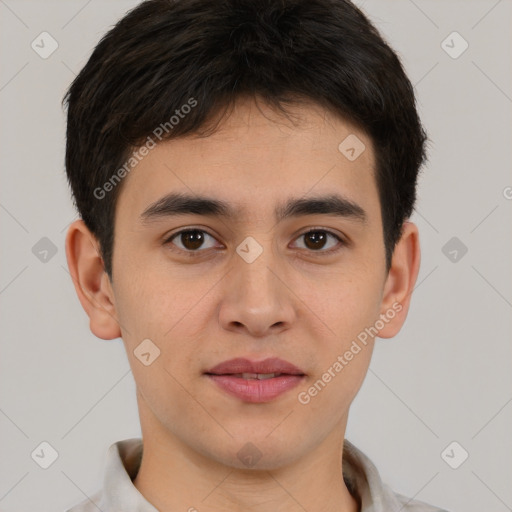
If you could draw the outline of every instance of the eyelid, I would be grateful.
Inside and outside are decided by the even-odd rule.
[[[327,233],[337,239],[340,245],[337,247],[326,250],[320,250],[316,251],[312,250],[306,251],[309,253],[315,255],[329,254],[337,252],[343,247],[349,244],[348,240],[343,236],[331,230],[331,229],[320,226],[312,226],[314,227],[309,227],[297,234],[294,238],[295,240],[302,236],[311,232],[320,231]],[[218,242],[216,236],[209,232],[206,228],[198,226],[188,226],[172,233],[164,238],[163,244],[165,245],[172,244],[172,239],[185,232],[196,231],[204,232],[213,238]],[[199,249],[195,251],[185,251],[177,247],[170,250],[172,250],[190,255],[205,253],[213,248],[205,249]]]

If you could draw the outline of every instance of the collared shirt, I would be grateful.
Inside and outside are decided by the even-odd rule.
[[[89,498],[81,502],[65,512],[103,512],[160,512],[153,505],[146,500],[133,483],[139,469],[142,457],[142,440],[137,437],[116,442],[111,445],[107,453],[106,468],[103,483],[103,488],[99,490]],[[410,499],[394,492],[382,482],[376,467],[365,454],[345,439],[343,453],[342,470],[345,483],[352,495],[358,497],[361,504],[360,512],[446,512],[446,511],[419,501]]]

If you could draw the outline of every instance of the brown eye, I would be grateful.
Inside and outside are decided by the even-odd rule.
[[[190,251],[194,252],[201,248],[206,249],[211,247],[204,247],[205,241],[209,238],[215,240],[213,237],[203,230],[196,229],[184,230],[174,234],[164,243],[172,243],[182,250],[186,251]],[[177,242],[173,241],[177,238]],[[181,246],[179,245],[181,242]]]
[[[343,240],[337,235],[329,231],[325,230],[315,229],[316,230],[311,230],[299,236],[298,239],[303,238],[305,248],[315,252],[333,252],[333,247],[336,247],[336,242],[325,250],[323,250],[328,243],[329,237],[335,239],[338,243],[343,245]]]
[[[305,245],[309,248],[314,250],[318,249],[322,249],[325,245],[327,240],[327,235],[323,232],[313,231],[308,233],[304,235]]]

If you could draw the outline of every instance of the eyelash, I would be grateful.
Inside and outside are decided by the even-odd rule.
[[[338,247],[333,248],[326,250],[308,250],[309,253],[316,255],[329,255],[337,252],[343,248],[347,243],[344,239],[337,234],[327,229],[319,227],[314,227],[307,230],[298,235],[296,239],[308,234],[318,232],[326,233],[334,237],[339,243]],[[171,251],[187,254],[187,255],[192,257],[203,252],[205,252],[209,249],[188,250],[184,250],[172,245],[172,240],[180,235],[185,233],[196,232],[206,233],[206,234],[215,239],[215,237],[206,230],[199,228],[188,228],[174,233],[167,238],[163,243],[165,245],[169,245]]]

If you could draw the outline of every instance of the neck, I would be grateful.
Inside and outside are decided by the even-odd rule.
[[[346,420],[314,449],[301,458],[283,465],[266,469],[241,469],[192,448],[159,423],[144,403],[139,402],[143,440],[143,454],[140,468],[133,483],[142,495],[160,511],[167,512],[178,510],[193,512],[266,512],[270,510],[277,512],[294,512],[306,510],[310,512],[358,512],[359,508],[356,500],[349,492],[343,479],[342,468],[343,444]]]

